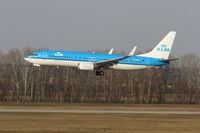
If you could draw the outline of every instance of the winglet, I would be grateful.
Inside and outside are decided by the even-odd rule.
[[[135,46],[130,52],[128,56],[133,56],[135,53],[137,46]]]
[[[112,54],[114,49],[113,48],[109,50],[111,51],[108,52],[108,54]]]

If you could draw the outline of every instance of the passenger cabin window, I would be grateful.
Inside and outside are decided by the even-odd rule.
[[[131,62],[140,63],[145,60],[131,60]]]

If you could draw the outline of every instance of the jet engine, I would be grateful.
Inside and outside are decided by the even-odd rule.
[[[81,62],[83,63],[79,63],[78,68],[78,69],[83,70],[94,70],[94,64],[91,62]]]

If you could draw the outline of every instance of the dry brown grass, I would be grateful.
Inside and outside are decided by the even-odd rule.
[[[35,133],[170,133],[200,133],[200,115],[184,115],[150,114],[90,114],[85,113],[81,114],[75,113],[76,114],[70,113],[6,113],[0,112],[0,133],[14,133],[18,132]],[[131,110],[191,110],[200,111],[200,105],[169,105],[165,104],[157,105],[146,105],[124,104],[51,104],[41,103],[37,104],[33,103],[25,103],[21,104],[13,103],[0,103],[0,108],[14,108],[21,109],[25,108],[32,109],[94,109]]]
[[[80,114],[58,113],[0,113],[0,132],[21,132],[44,133],[170,133],[200,133],[200,115],[177,115],[155,114]]]
[[[174,111],[172,110],[181,111],[200,111],[200,105],[196,104],[197,105],[193,104],[97,104],[84,104],[86,103],[80,104],[73,103],[71,104],[67,103],[69,104],[47,103],[8,103],[4,102],[6,103],[0,103],[0,108],[5,108],[30,109],[86,109],[111,110],[165,110]]]

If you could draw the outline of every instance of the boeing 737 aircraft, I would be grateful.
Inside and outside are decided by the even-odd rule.
[[[87,70],[96,71],[96,75],[100,76],[104,75],[103,69],[110,68],[108,69],[129,70],[133,70],[144,69],[148,68],[157,67],[169,64],[171,60],[175,60],[178,58],[169,59],[169,57],[174,40],[176,33],[177,32],[171,31],[164,37],[162,41],[151,51],[147,53],[138,55],[134,55],[136,48],[136,47],[133,48],[129,54],[129,55],[112,55],[113,49],[110,50],[108,54],[91,53],[77,52],[55,51],[38,51],[31,54],[25,57],[25,60],[31,63],[35,66],[46,65],[63,66],[72,67],[76,67],[81,70]]]

